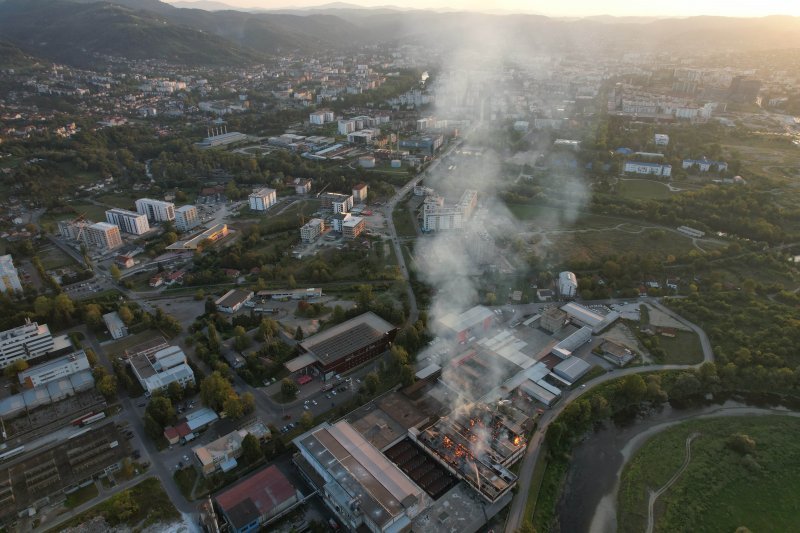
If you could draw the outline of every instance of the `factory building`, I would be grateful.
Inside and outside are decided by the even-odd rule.
[[[300,471],[318,492],[326,505],[350,531],[397,532],[409,530],[413,519],[428,506],[428,496],[394,464],[367,441],[347,421],[340,421],[333,425],[325,423],[294,439],[294,443],[298,450],[294,460]]]
[[[151,230],[146,215],[124,209],[114,208],[105,212],[107,222],[115,225],[119,227],[120,231],[130,234],[137,235],[141,235]]]
[[[117,340],[127,336],[128,332],[127,328],[117,312],[114,311],[103,315],[103,319],[107,328],[113,339]]]
[[[269,188],[262,188],[252,192],[248,197],[250,209],[254,211],[265,211],[277,203],[277,199],[276,190]]]
[[[249,301],[253,297],[254,293],[252,291],[248,291],[237,289],[232,289],[227,292],[215,302],[217,309],[221,312],[229,314],[235,313],[243,307],[245,303]]]
[[[190,383],[194,383],[194,374],[183,351],[177,346],[166,346],[156,351],[148,350],[130,355],[128,361],[135,376],[148,395],[165,388],[171,383],[176,382],[183,387]]]
[[[567,313],[556,307],[549,307],[543,311],[540,319],[539,326],[547,332],[554,333],[560,330],[565,324],[567,320]]]
[[[571,385],[578,381],[582,377],[591,370],[591,364],[577,357],[571,356],[562,361],[553,368],[553,373],[567,382]]]
[[[253,475],[231,486],[214,496],[214,500],[221,515],[234,533],[247,533],[258,530],[286,511],[294,507],[303,496],[289,481],[286,477],[274,464],[262,469]]]
[[[171,221],[175,219],[175,207],[173,203],[164,201],[145,198],[136,200],[135,204],[137,213],[146,215],[149,221],[158,222]]]
[[[571,301],[560,308],[564,311],[572,322],[580,326],[586,326],[590,328],[594,334],[600,333],[616,321],[620,316],[618,312],[614,311],[610,311],[604,314],[594,309],[589,308]]]
[[[582,345],[588,343],[592,337],[592,329],[589,327],[583,327],[558,343],[552,348],[550,353],[562,359],[566,359],[572,355],[572,352]]]
[[[175,209],[175,226],[178,231],[182,233],[189,232],[200,224],[200,220],[197,209],[194,205],[185,205]]]
[[[331,379],[335,374],[344,372],[374,358],[387,350],[396,335],[397,329],[392,325],[371,312],[367,312],[310,337],[299,343],[300,355],[286,363],[286,367],[293,373],[312,366],[316,371],[323,374],[325,380]]]
[[[79,372],[90,369],[90,365],[84,350],[80,350],[64,356],[30,368],[23,371],[18,374],[19,383],[29,389],[45,385],[53,381],[64,378]]]
[[[437,321],[437,325],[443,332],[442,334],[453,338],[459,342],[464,342],[473,337],[478,338],[482,337],[492,328],[495,317],[494,313],[488,308],[481,306],[476,306],[460,314],[451,313],[444,316]]]

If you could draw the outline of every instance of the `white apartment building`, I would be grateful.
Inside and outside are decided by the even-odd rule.
[[[277,203],[276,190],[269,188],[262,188],[252,192],[249,196],[249,206],[251,210],[258,211],[265,211]]]
[[[106,219],[108,223],[118,226],[122,232],[137,235],[141,235],[150,229],[147,216],[143,214],[123,209],[115,208],[106,211]]]
[[[328,210],[335,214],[340,213],[345,213],[350,212],[353,206],[353,196],[337,193],[324,193],[320,196],[321,200],[321,208]]]
[[[314,218],[301,227],[300,232],[302,241],[306,243],[310,243],[316,240],[325,230],[325,223],[323,219],[319,218]]]
[[[18,359],[30,360],[50,352],[54,346],[54,341],[47,325],[39,325],[35,322],[27,321],[25,325],[9,330],[0,333],[0,368],[4,368]]]
[[[13,266],[13,260],[11,255],[0,256],[0,291],[5,293],[22,291],[22,286],[19,278],[17,269]]]
[[[624,166],[624,173],[631,173],[667,177],[671,177],[671,165],[645,162],[627,161]]]
[[[337,125],[338,133],[342,135],[347,135],[355,131],[356,131],[356,124],[354,120],[348,119],[342,119],[344,120],[339,120]]]
[[[52,381],[67,377],[78,372],[86,370],[90,370],[90,365],[84,350],[80,350],[64,356],[30,368],[23,371],[18,374],[19,383],[28,389],[48,384]]]
[[[669,142],[669,135],[665,134],[660,134],[656,133],[654,136],[654,142],[656,146],[668,146]]]
[[[185,205],[175,209],[175,226],[178,231],[183,232],[187,232],[198,226],[201,222],[198,213],[197,208],[193,205]]]
[[[428,232],[446,230],[463,229],[466,222],[471,216],[477,204],[477,191],[468,189],[462,195],[459,201],[453,205],[445,205],[443,198],[438,196],[429,196],[425,198],[423,209],[423,225],[422,230]]]
[[[335,117],[333,111],[327,110],[319,110],[309,114],[309,120],[310,124],[315,125],[323,125],[326,123],[333,122]]]
[[[179,346],[169,346],[154,353],[144,352],[131,355],[129,359],[129,363],[137,379],[148,395],[165,388],[171,383],[176,382],[183,386],[194,382],[194,373],[188,364],[186,356]]]
[[[175,220],[175,208],[174,203],[146,198],[136,200],[135,204],[137,212],[146,215],[149,221],[159,222],[170,221]]]
[[[122,245],[123,243],[120,232],[120,228],[116,225],[105,222],[97,222],[86,227],[83,233],[86,243],[92,246],[105,250],[112,250]]]

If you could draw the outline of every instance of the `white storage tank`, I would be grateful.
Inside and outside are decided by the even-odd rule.
[[[366,168],[375,168],[375,157],[371,156],[362,156],[358,158],[358,163],[361,167]]]
[[[394,168],[400,168],[401,166],[401,160],[391,160],[391,167]]]

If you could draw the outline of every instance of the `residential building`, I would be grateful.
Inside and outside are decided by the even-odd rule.
[[[316,240],[325,230],[325,223],[323,219],[319,218],[314,218],[302,226],[300,229],[301,238],[304,243],[310,243]]]
[[[354,239],[360,236],[366,228],[366,220],[362,217],[354,216],[342,222],[342,234],[345,239]]]
[[[654,136],[654,142],[656,146],[661,146],[663,147],[668,146],[669,142],[669,135],[665,134],[660,134],[656,133]]]
[[[90,370],[90,364],[84,351],[80,350],[39,365],[34,366],[23,371],[18,374],[19,383],[28,389],[45,385],[52,381],[64,378],[81,371]]]
[[[114,340],[119,339],[128,335],[128,331],[126,326],[116,311],[114,311],[103,315],[103,319],[109,332]]]
[[[136,212],[117,208],[106,210],[106,218],[107,222],[118,226],[122,232],[136,235],[140,235],[150,230],[147,215]]]
[[[427,232],[457,229],[463,229],[467,221],[471,216],[477,204],[477,191],[468,189],[462,195],[459,201],[453,205],[446,205],[443,198],[439,196],[426,196],[423,207],[423,223],[422,230]]]
[[[330,217],[330,221],[333,231],[339,232],[343,232],[343,228],[344,222],[350,219],[353,215],[350,213],[336,213]]]
[[[135,262],[134,258],[129,255],[118,255],[115,259],[115,264],[121,268],[130,268],[134,266]]]
[[[317,490],[323,501],[344,525],[344,529],[350,531],[368,531],[376,533],[406,531],[411,529],[411,520],[428,507],[429,499],[423,490],[392,462],[360,434],[346,421],[340,421],[332,425],[326,422],[292,440],[299,452],[294,460],[304,478]]]
[[[258,211],[265,211],[277,203],[276,190],[269,188],[263,188],[256,190],[249,195],[249,206],[251,210]]]
[[[292,183],[295,189],[295,193],[301,195],[305,195],[310,193],[312,185],[312,180],[309,178],[295,178]]]
[[[137,212],[146,215],[149,221],[160,222],[175,220],[175,208],[174,203],[164,201],[145,198],[136,200],[135,204]]]
[[[745,76],[737,76],[732,79],[729,89],[729,97],[730,101],[744,103],[756,103],[761,87],[761,81],[757,79],[749,78]]]
[[[728,166],[726,162],[720,161],[710,160],[704,157],[700,159],[684,159],[682,162],[682,169],[695,169],[701,172],[708,172],[714,170],[717,172],[723,172],[727,170]]]
[[[257,531],[279,515],[290,509],[299,502],[302,495],[289,481],[286,477],[275,465],[271,465],[225,489],[213,498],[222,516],[230,527],[230,531],[237,533],[246,533]]]
[[[227,472],[238,466],[236,459],[242,455],[242,442],[248,434],[252,434],[260,440],[270,437],[270,431],[260,422],[256,422],[241,429],[232,432],[217,439],[204,446],[196,446],[192,450],[200,464],[202,475],[208,476],[218,471]]]
[[[254,295],[253,291],[248,291],[237,289],[231,289],[218,299],[215,302],[217,309],[221,312],[232,314],[241,309],[244,304],[250,300]]]
[[[13,292],[22,292],[22,287],[17,270],[13,264],[13,260],[12,256],[7,254],[7,255],[0,256],[0,292],[8,293]]]
[[[346,213],[350,212],[353,206],[353,196],[339,193],[324,193],[320,195],[321,203],[321,209],[329,210],[333,213]]]
[[[309,123],[313,125],[323,125],[326,123],[333,122],[335,117],[333,111],[327,110],[318,110],[309,114]]]
[[[18,359],[29,360],[39,357],[53,350],[54,346],[54,341],[47,325],[43,325],[27,320],[25,324],[16,328],[0,332],[0,368],[4,368]]]
[[[624,173],[631,173],[647,175],[653,175],[663,177],[671,177],[671,165],[666,164],[643,162],[629,161],[624,164]]]
[[[315,372],[321,373],[326,380],[330,379],[338,373],[345,372],[387,351],[398,329],[370,311],[307,338],[299,344],[300,356],[286,363],[286,367],[293,372],[312,366]]]
[[[368,194],[368,185],[364,183],[360,183],[353,187],[352,195],[354,202],[362,203],[366,202]]]
[[[347,135],[347,141],[353,144],[362,145],[367,145],[372,143],[373,139],[377,137],[380,133],[379,130],[365,129],[361,130],[352,132]]]
[[[575,298],[577,295],[578,285],[576,277],[574,273],[567,271],[559,273],[559,293],[562,298]]]
[[[183,233],[188,232],[199,225],[201,222],[199,217],[197,208],[193,205],[185,205],[175,209],[175,226],[178,231]]]
[[[399,146],[402,151],[403,149],[431,156],[443,145],[443,135],[434,135],[432,136],[427,136],[404,139],[400,139]]]
[[[150,395],[157,391],[164,389],[174,382],[184,386],[195,381],[193,371],[189,365],[186,356],[179,346],[168,346],[157,351],[149,350],[131,354],[128,361],[134,374],[144,390]]]
[[[86,227],[83,233],[86,243],[106,251],[115,249],[123,244],[120,232],[120,228],[116,225],[105,222],[97,222]]]
[[[354,120],[350,119],[342,119],[338,121],[337,128],[339,135],[347,135],[355,131],[356,131],[356,124]]]

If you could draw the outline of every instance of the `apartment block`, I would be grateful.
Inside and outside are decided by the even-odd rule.
[[[112,250],[122,245],[123,243],[120,232],[120,228],[116,225],[104,222],[100,222],[89,225],[84,231],[85,242],[90,245],[105,250]]]
[[[175,208],[174,203],[146,198],[136,200],[135,204],[137,212],[146,215],[149,221],[159,222],[170,221],[175,220]]]
[[[76,373],[90,369],[90,365],[84,350],[80,350],[64,356],[30,368],[23,371],[18,374],[19,383],[28,389],[45,385],[56,380],[68,377]]]
[[[43,355],[53,350],[54,346],[54,341],[47,325],[42,325],[28,320],[24,325],[0,333],[0,368],[4,368],[18,359],[29,360]]]
[[[330,210],[333,214],[350,212],[353,206],[353,196],[339,193],[324,193],[320,195],[321,203],[321,208],[325,210]]]
[[[352,194],[354,202],[358,202],[361,203],[366,201],[368,194],[368,186],[364,183],[360,183],[354,186],[352,190]]]
[[[342,234],[345,239],[356,239],[366,228],[366,221],[363,217],[354,216],[346,220],[342,224]]]
[[[325,230],[325,223],[323,219],[319,218],[314,218],[301,227],[300,232],[302,241],[306,243],[310,243],[316,240]]]
[[[183,232],[187,232],[198,226],[200,224],[200,220],[197,209],[194,205],[185,205],[175,209],[175,226],[178,231]]]
[[[136,235],[140,235],[149,231],[150,227],[148,221],[147,216],[143,214],[123,209],[115,208],[110,210],[106,211],[106,221],[119,227],[122,232]]]
[[[251,210],[258,211],[265,211],[277,203],[276,190],[269,188],[262,188],[255,191],[249,195],[249,206]]]
[[[463,229],[467,220],[470,218],[477,204],[477,191],[473,190],[466,190],[456,204],[445,204],[444,199],[438,196],[430,196],[426,197],[423,207],[423,231],[429,232],[446,230]]]
[[[0,291],[5,293],[22,291],[22,286],[19,278],[17,269],[13,266],[13,260],[11,255],[0,256]]]

